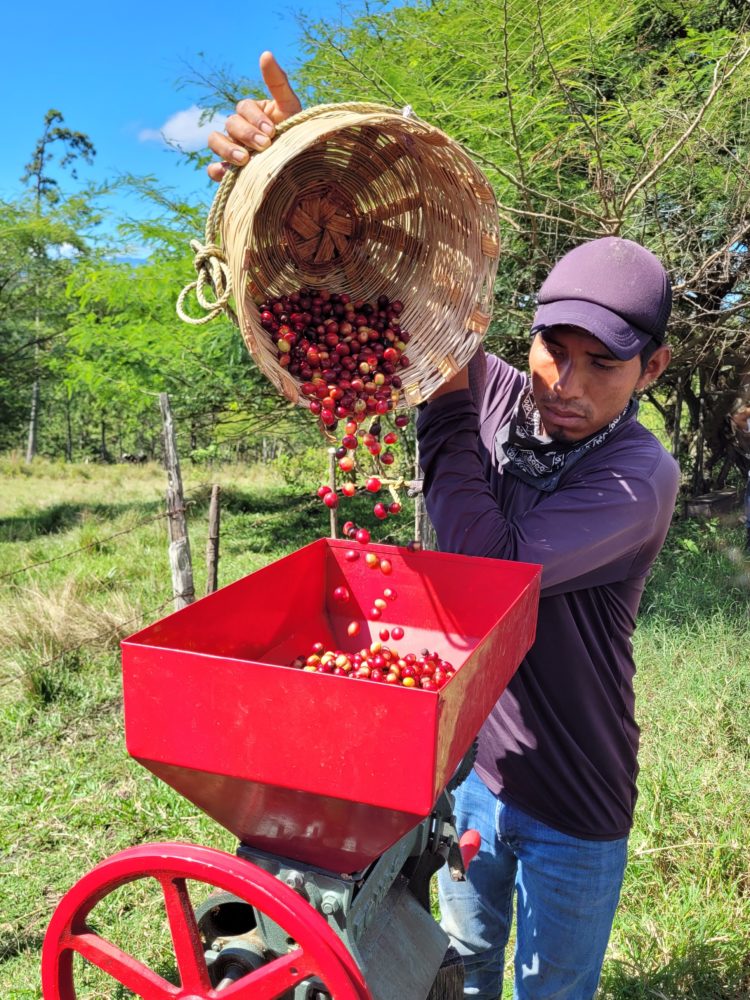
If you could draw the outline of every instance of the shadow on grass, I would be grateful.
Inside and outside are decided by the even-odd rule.
[[[675,957],[663,967],[651,970],[638,970],[617,962],[612,962],[605,966],[598,996],[600,1000],[746,1000],[750,995],[750,955],[744,953],[738,934],[737,951],[731,960],[716,944],[694,943],[686,953]]]
[[[131,502],[129,503],[107,504],[58,503],[32,511],[25,511],[13,516],[0,518],[0,542],[9,542],[30,541],[37,537],[61,533],[80,525],[83,519],[89,516],[104,520],[109,520],[131,510],[142,512],[144,516],[156,511],[155,503]]]
[[[304,488],[281,487],[273,490],[250,492],[231,490],[222,493],[222,509],[232,514],[232,519],[227,521],[227,532],[222,537],[222,545],[235,552],[252,551],[264,553],[274,551],[290,552],[330,534],[330,514],[328,509],[312,491]],[[376,498],[371,494],[363,492],[339,505],[338,512],[339,532],[346,521],[351,520],[371,531],[373,539],[391,544],[406,544],[412,537],[412,519],[410,506],[400,517],[390,519],[386,522],[380,521],[373,515],[373,505]],[[384,500],[390,502],[389,494],[383,493]]]
[[[279,550],[292,551],[328,533],[328,513],[317,498],[313,498],[308,494],[297,496],[286,494],[272,496],[265,494],[235,496],[228,507],[233,516],[226,526],[227,530],[222,543],[228,550],[266,552]]]

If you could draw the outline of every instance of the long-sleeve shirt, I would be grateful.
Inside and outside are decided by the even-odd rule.
[[[635,802],[639,731],[634,715],[632,636],[646,576],[663,543],[674,507],[679,479],[679,467],[654,436],[633,418],[622,420],[605,441],[564,471],[555,490],[546,493],[514,476],[498,459],[495,436],[509,421],[528,377],[494,356],[488,356],[485,385],[441,396],[424,408],[417,422],[426,504],[441,550],[542,564],[543,572],[536,640],[480,732],[476,769],[488,787],[541,821],[565,833],[587,839],[615,839],[629,833]]]

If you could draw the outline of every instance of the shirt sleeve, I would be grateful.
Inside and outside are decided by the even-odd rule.
[[[621,449],[612,444],[605,464],[591,452],[551,493],[536,492],[532,507],[507,518],[489,484],[479,438],[479,414],[470,393],[464,390],[443,396],[428,405],[418,419],[420,458],[425,475],[425,502],[442,551],[536,563],[543,565],[542,588],[546,596],[607,584],[645,573],[658,550],[669,526],[677,488],[676,466],[660,447],[638,450],[638,463],[616,461],[623,451],[633,454],[632,444]]]

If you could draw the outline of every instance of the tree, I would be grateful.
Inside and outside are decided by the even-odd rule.
[[[671,331],[676,357],[652,398],[681,457],[691,465],[694,490],[722,484],[731,467],[727,413],[747,377],[750,340],[748,325],[750,255],[746,248],[750,229],[747,102],[750,91],[750,48],[746,5],[738,0],[694,3],[590,0],[585,4],[562,4],[548,0],[437,0],[398,8],[372,3],[350,24],[336,26],[303,18],[308,57],[297,77],[308,102],[363,99],[412,106],[415,112],[462,142],[485,169],[498,198],[504,245],[497,282],[495,319],[488,342],[519,363],[525,354],[534,294],[552,262],[581,240],[616,233],[646,242],[663,258],[675,280],[675,304]]]
[[[252,362],[235,327],[226,318],[200,327],[187,326],[176,316],[175,305],[179,289],[188,282],[192,269],[188,235],[200,229],[202,208],[189,208],[149,182],[133,182],[158,212],[158,217],[121,227],[125,238],[149,247],[149,258],[138,263],[102,257],[79,262],[68,292],[73,309],[70,320],[68,357],[62,374],[67,390],[87,399],[90,410],[88,421],[108,426],[128,448],[153,454],[159,439],[159,393],[168,391],[178,429],[188,434],[187,448],[194,453],[218,443],[241,445],[247,438],[271,432],[278,438],[300,433],[300,415],[288,403],[280,409],[278,395]]]
[[[79,158],[90,164],[95,154],[94,146],[86,135],[64,127],[62,113],[52,108],[45,115],[43,128],[21,180],[30,186],[37,218],[42,219],[45,209],[57,205],[60,200],[59,182],[47,172],[55,150],[60,146],[64,149],[58,165],[68,167]],[[42,300],[44,285],[49,286],[53,277],[54,266],[50,263],[49,246],[41,241],[29,247],[29,273],[34,275],[30,290],[34,298],[35,306],[35,347],[34,354],[37,368],[32,386],[26,460],[29,464],[36,454],[42,372],[41,357],[43,315]],[[70,174],[76,179],[76,171],[73,166]],[[74,248],[76,243],[71,243],[69,247]]]
[[[76,257],[85,251],[85,244],[79,230],[80,214],[71,204],[52,208],[42,215],[28,202],[0,203],[0,448],[16,446],[28,411],[29,392],[38,400],[38,388],[35,394],[32,387],[43,379],[49,380],[64,348],[64,332],[69,305],[65,296],[66,285],[75,265]]]

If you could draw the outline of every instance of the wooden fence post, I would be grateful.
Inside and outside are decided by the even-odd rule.
[[[173,591],[176,611],[194,602],[195,596],[191,555],[188,534],[184,496],[175,434],[168,393],[160,393],[159,397],[163,424],[164,448],[164,458],[168,481],[166,495],[169,535],[169,557],[172,575]]]
[[[423,549],[436,550],[437,546],[436,534],[425,508],[423,493],[421,487],[423,480],[423,474],[420,466],[419,445],[417,441],[415,448],[415,484],[420,483],[420,489],[415,495],[415,514],[414,537],[420,544]]]
[[[218,586],[219,537],[220,531],[220,488],[219,484],[213,484],[211,493],[208,523],[208,537],[206,551],[206,562],[207,570],[206,591],[207,595],[216,591]]]
[[[337,489],[336,482],[336,460],[334,448],[328,448],[329,462],[329,486],[335,494]],[[338,536],[337,511],[336,508],[330,508],[330,537],[337,540]]]

